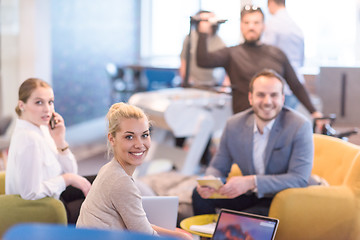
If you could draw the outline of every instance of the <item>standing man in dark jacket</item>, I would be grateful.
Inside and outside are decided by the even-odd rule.
[[[310,100],[308,93],[298,79],[294,70],[285,54],[279,48],[272,46],[263,44],[259,41],[264,29],[264,15],[260,8],[250,5],[246,5],[241,12],[241,31],[244,38],[245,42],[239,45],[232,47],[227,47],[214,52],[209,52],[207,46],[207,40],[208,35],[211,31],[211,25],[207,22],[202,20],[199,24],[199,35],[197,51],[197,64],[201,67],[207,68],[224,67],[230,79],[232,85],[233,107],[234,114],[242,111],[250,107],[248,100],[249,83],[253,75],[265,68],[272,69],[279,73],[286,81],[295,95],[311,114],[313,118],[322,117],[322,113],[316,110]]]

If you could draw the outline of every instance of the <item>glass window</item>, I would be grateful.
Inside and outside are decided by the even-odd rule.
[[[307,0],[300,1],[292,0],[287,0],[287,6],[288,10],[295,20],[304,31],[305,43],[305,55],[306,59],[305,66],[335,65],[350,66],[356,65],[355,43],[356,39],[356,0],[345,0],[341,1],[333,0],[319,0],[315,1]],[[357,56],[358,60],[360,56]]]
[[[219,19],[228,19],[227,23],[220,25],[219,34],[224,40],[227,45],[233,45],[238,44],[240,36],[240,24],[239,20],[240,4],[240,0],[228,0],[225,9],[222,2],[215,0],[198,1],[188,0],[174,0],[170,1],[164,0],[154,0],[150,1],[144,0],[142,3],[142,39],[141,58],[144,59],[150,58],[169,57],[179,58],[182,47],[183,41],[190,29],[190,16],[194,15],[197,11],[202,10],[214,11]]]
[[[336,0],[319,0],[315,1],[307,0],[300,1],[294,0],[287,0],[286,5],[289,12],[304,31],[305,41],[305,67],[309,68],[317,68],[324,65],[330,65],[353,66],[360,63],[360,55],[359,50],[356,45],[356,40],[360,35],[360,5],[357,0],[344,0],[340,2]],[[201,0],[197,1],[187,0],[174,0],[170,1],[162,0],[157,0],[147,1],[142,2],[152,2],[151,7],[146,11],[150,11],[151,19],[145,27],[151,28],[152,31],[148,31],[149,35],[143,35],[147,40],[147,46],[142,52],[141,57],[150,57],[169,56],[178,57],[180,53],[183,40],[189,30],[189,17],[194,14],[200,9],[214,11],[220,19],[228,19],[228,22],[220,26],[219,34],[228,46],[235,45],[239,43],[242,39],[240,35],[240,0],[227,0],[226,2],[214,0]],[[264,11],[266,18],[271,17],[267,10],[267,0],[254,0],[253,3],[261,7]],[[244,4],[252,1],[243,0]]]

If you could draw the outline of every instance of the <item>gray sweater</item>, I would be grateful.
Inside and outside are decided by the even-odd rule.
[[[156,231],[154,231],[146,216],[143,208],[139,189],[136,186],[132,177],[127,174],[118,162],[114,159],[113,159],[101,168],[81,208],[79,217],[76,226],[79,227],[109,229],[123,229],[157,235]]]

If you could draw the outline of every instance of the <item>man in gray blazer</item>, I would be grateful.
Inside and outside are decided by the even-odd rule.
[[[273,70],[265,69],[254,76],[251,80],[248,97],[252,108],[234,115],[228,120],[222,136],[219,148],[206,171],[206,175],[211,175],[225,180],[233,163],[238,164],[244,176],[233,177],[218,190],[198,185],[193,194],[193,207],[195,215],[215,213],[215,208],[225,208],[258,214],[267,215],[273,196],[280,191],[289,188],[306,187],[311,174],[313,159],[313,144],[311,123],[301,115],[293,110],[284,107],[284,85],[282,77]],[[227,199],[209,199],[214,192],[227,196]]]

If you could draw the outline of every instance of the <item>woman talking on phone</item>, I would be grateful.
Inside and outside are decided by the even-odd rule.
[[[8,165],[6,171],[5,190],[7,194],[19,194],[23,199],[34,200],[46,197],[52,197],[60,200],[64,203],[67,213],[69,223],[75,223],[77,219],[79,210],[82,202],[90,189],[91,184],[86,178],[82,177],[77,174],[77,164],[73,154],[71,152],[68,144],[65,140],[65,126],[64,121],[60,114],[56,113],[54,109],[54,94],[50,85],[42,80],[35,78],[29,78],[20,85],[19,92],[18,104],[15,110],[18,116],[14,130],[11,139],[8,157]]]

